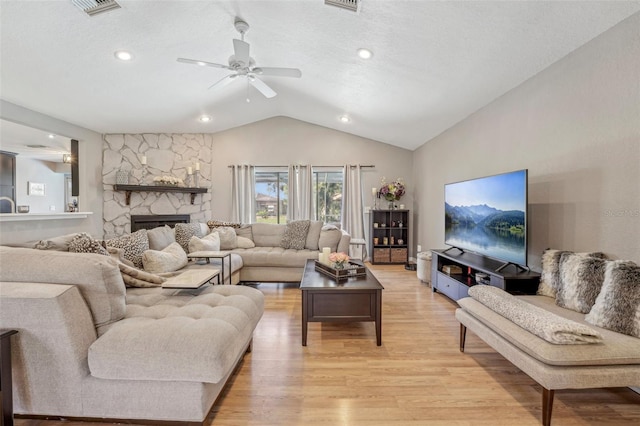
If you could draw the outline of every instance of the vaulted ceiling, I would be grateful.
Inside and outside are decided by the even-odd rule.
[[[101,133],[160,133],[215,132],[275,116],[283,115],[413,150],[634,13],[640,12],[640,1],[389,1],[361,0],[357,13],[324,4],[323,0],[264,1],[156,1],[118,0],[121,8],[89,17],[69,0],[45,1],[0,1],[0,38],[1,56],[0,95],[1,99]],[[178,63],[175,59],[182,57],[226,64],[233,51],[232,39],[240,37],[233,24],[238,16],[251,25],[245,37],[257,66],[300,68],[302,78],[260,76],[278,95],[268,100],[244,79],[208,91],[208,87],[228,74],[229,70]],[[124,48],[134,55],[129,63],[116,60],[113,53]],[[355,50],[364,47],[374,52],[371,60],[360,59]],[[197,118],[203,114],[211,116],[211,123],[202,123]],[[351,120],[345,124],[338,119],[346,114]]]

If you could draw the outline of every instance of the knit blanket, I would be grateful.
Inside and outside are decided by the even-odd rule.
[[[129,266],[121,262],[117,262],[125,285],[129,287],[159,287],[166,279],[166,278],[139,269],[132,266]]]
[[[602,343],[602,337],[599,332],[585,325],[562,317],[537,306],[530,304],[496,287],[485,285],[476,285],[469,288],[469,296],[486,306],[490,309],[535,335],[553,344],[581,344]]]

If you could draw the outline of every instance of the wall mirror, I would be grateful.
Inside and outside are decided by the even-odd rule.
[[[28,213],[59,213],[73,210],[74,202],[77,206],[78,182],[77,166],[78,162],[77,147],[78,142],[68,137],[47,132],[3,119],[0,123],[0,151],[2,151],[2,160],[0,164],[0,213],[17,212]],[[2,197],[12,198],[16,208],[9,201]]]

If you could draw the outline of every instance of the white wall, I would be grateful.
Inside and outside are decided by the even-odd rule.
[[[98,238],[102,238],[102,213],[103,207],[101,177],[102,163],[102,135],[92,131],[19,106],[0,99],[0,117],[7,120],[53,133],[79,140],[79,166],[80,184],[78,197],[80,210],[85,211],[92,211],[93,215],[86,219],[10,222],[0,222],[0,244],[6,244],[24,242],[74,232],[87,232]]]
[[[53,212],[58,213],[65,211],[65,193],[64,191],[65,179],[64,173],[60,173],[56,172],[56,163],[49,162],[23,157],[19,155],[16,158],[16,205],[29,205],[29,213],[52,213],[51,206],[55,206]],[[28,182],[45,183],[45,196],[30,195],[28,191]]]
[[[422,244],[424,249],[444,247],[444,222],[443,187],[445,183],[525,168],[529,170],[529,266],[539,270],[541,253],[547,247],[580,251],[604,251],[613,257],[640,261],[640,14],[635,14],[437,137],[421,146],[415,153],[413,179],[418,189],[415,193],[415,211],[418,225],[415,242]]]

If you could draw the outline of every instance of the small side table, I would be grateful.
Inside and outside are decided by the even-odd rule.
[[[187,257],[195,259],[205,259],[208,264],[211,258],[217,258],[221,259],[222,275],[222,284],[226,283],[225,282],[225,258],[229,259],[228,260],[229,276],[229,284],[233,283],[231,277],[232,272],[231,259],[231,253],[227,251],[197,251],[197,252],[188,253]]]
[[[0,330],[0,391],[2,394],[2,426],[13,426],[13,410],[12,387],[11,349],[11,336],[19,332],[16,330]]]
[[[350,245],[356,247],[360,246],[361,252],[361,259],[359,260],[365,261],[366,251],[366,240],[364,239],[352,238],[350,241]]]

